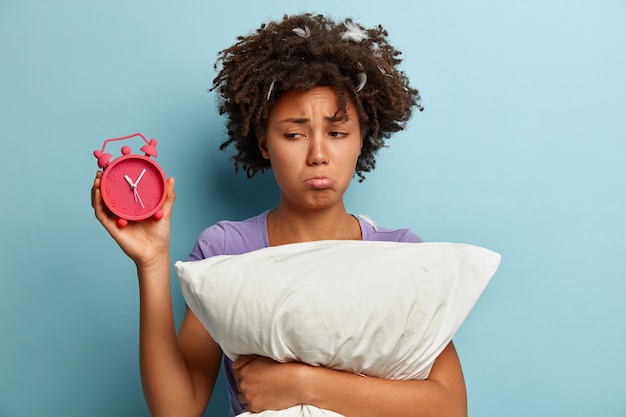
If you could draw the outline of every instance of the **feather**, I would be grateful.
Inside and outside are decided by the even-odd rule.
[[[299,37],[306,38],[310,37],[311,35],[310,29],[305,25],[303,29],[299,27],[292,29],[292,33],[293,32],[299,36]]]
[[[377,224],[370,216],[362,214],[359,214],[358,217],[359,217],[365,221],[373,227],[375,231],[378,231],[378,226]]]
[[[356,43],[359,43],[369,37],[366,31],[364,30],[358,25],[350,21],[347,21],[343,23],[347,30],[343,32],[341,36],[341,40],[346,41],[352,41]]]
[[[367,81],[367,74],[363,71],[364,67],[361,62],[357,62],[357,69],[361,71],[357,76],[359,83],[356,89],[357,92],[360,92],[364,87]]]
[[[357,85],[356,91],[359,92],[363,89],[367,82],[367,74],[364,72],[362,72],[357,75],[359,82],[358,87]]]
[[[274,79],[270,85],[267,96],[267,99],[265,100],[269,101],[275,84],[275,80]]]
[[[384,75],[388,77],[393,78],[393,76],[392,75],[387,73],[383,67],[379,66],[378,67],[379,71]]]
[[[383,54],[380,46],[379,43],[375,42],[373,42],[370,47],[374,56],[378,57],[382,57]]]

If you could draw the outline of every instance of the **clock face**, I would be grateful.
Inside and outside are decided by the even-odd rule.
[[[104,171],[101,184],[103,201],[113,214],[123,219],[134,221],[144,220],[152,216],[161,208],[166,196],[166,178],[164,173],[157,163],[145,156],[132,154],[120,157],[114,160]]]

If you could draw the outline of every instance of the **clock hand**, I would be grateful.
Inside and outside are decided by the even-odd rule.
[[[136,188],[136,183],[133,183],[129,176],[125,174],[125,177],[124,177],[131,187],[133,191],[134,199],[136,203],[138,202],[141,204],[142,208],[146,208],[145,207],[138,192]],[[145,172],[145,169],[144,169],[137,181],[137,184]]]
[[[132,188],[134,189],[136,186],[132,181],[128,175],[124,175],[126,176],[124,177],[127,181],[131,187]]]
[[[142,178],[146,171],[146,169],[144,168],[135,182],[134,185],[136,187]]]
[[[142,208],[146,208],[145,207],[137,190],[137,186],[140,181],[147,170],[144,168],[137,179],[133,185],[133,189],[135,198],[135,202],[139,202],[140,203]]]
[[[142,201],[136,188],[133,188],[135,198],[135,202],[139,202],[140,203],[142,208],[146,208],[145,207]]]
[[[134,199],[137,204],[138,201],[138,193],[136,189],[136,186],[132,181],[128,175],[125,175],[124,177],[129,184],[131,188],[133,191]],[[143,204],[142,202],[142,206],[143,208]],[[139,199],[140,201],[140,198]]]

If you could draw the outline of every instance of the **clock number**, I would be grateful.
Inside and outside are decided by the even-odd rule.
[[[119,174],[120,177],[123,177],[122,172],[122,167],[119,165],[117,165],[113,167],[109,175],[109,180],[112,182],[116,182]]]

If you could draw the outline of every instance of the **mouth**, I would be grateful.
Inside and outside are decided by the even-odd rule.
[[[311,188],[316,189],[326,189],[330,188],[334,185],[335,181],[331,178],[327,177],[314,177],[308,179],[304,181],[306,185],[307,185]]]

